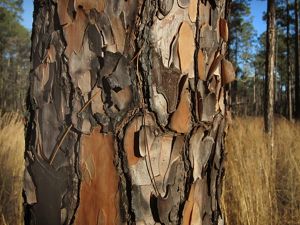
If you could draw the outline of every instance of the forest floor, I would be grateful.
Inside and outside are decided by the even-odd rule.
[[[275,122],[275,142],[272,152],[268,143],[268,139],[263,132],[263,118],[245,117],[247,118],[235,118],[230,128],[226,140],[225,175],[223,185],[222,206],[227,225],[300,225],[300,123],[293,123],[289,122],[283,118],[277,118]],[[24,126],[20,117],[15,114],[4,114],[0,119],[0,225],[20,225],[22,216],[22,178],[24,167]]]

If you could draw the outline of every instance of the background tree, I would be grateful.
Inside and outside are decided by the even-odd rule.
[[[0,109],[5,111],[18,110],[23,109],[24,101],[28,86],[27,75],[29,71],[30,38],[29,32],[21,25],[19,20],[22,7],[22,1],[8,1],[1,0],[0,3]]]
[[[298,4],[298,0],[295,0],[294,3],[294,12],[295,20],[294,18],[295,24],[295,36],[294,40],[295,46],[295,86],[295,110],[296,110],[295,114],[296,118],[300,119],[300,84],[299,61],[299,37],[300,39],[299,32],[299,16],[298,12],[299,8]]]
[[[101,1],[35,0],[31,58],[30,92],[28,98],[29,121],[27,126],[26,149],[25,195],[26,199],[26,216],[28,225],[32,220],[36,224],[148,224],[224,224],[220,208],[221,182],[223,171],[223,154],[227,112],[225,105],[224,85],[234,80],[234,72],[232,64],[224,58],[228,39],[228,29],[226,19],[226,1],[169,0],[165,1]]]
[[[235,114],[242,114],[248,109],[247,105],[249,100],[246,96],[252,91],[246,91],[247,87],[245,84],[246,80],[249,78],[251,65],[253,61],[253,56],[254,52],[252,48],[254,46],[255,38],[255,33],[254,28],[252,24],[252,19],[250,16],[250,6],[249,8],[250,1],[244,0],[235,0],[230,3],[229,28],[230,37],[228,47],[228,57],[233,63],[236,69],[237,78],[231,85],[231,103],[232,109]]]
[[[266,46],[266,50],[265,79],[265,111],[264,115],[265,127],[265,131],[273,137],[274,112],[274,80],[275,46],[275,0],[268,0],[267,13],[267,31]],[[273,144],[273,139],[272,141],[272,146]]]

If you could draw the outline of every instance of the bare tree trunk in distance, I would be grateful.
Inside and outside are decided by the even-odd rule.
[[[300,71],[299,64],[299,16],[298,12],[299,8],[298,4],[298,0],[295,0],[294,5],[295,23],[295,109],[296,113],[295,114],[296,118],[300,119],[300,76],[299,69]]]
[[[273,136],[274,116],[274,78],[275,44],[275,0],[268,0],[267,7],[267,30],[266,45],[266,49],[265,84],[265,94],[264,99],[265,97],[264,120],[265,130],[269,135]]]
[[[228,29],[225,17],[226,0],[213,1],[177,0],[156,1],[146,0],[114,0],[108,1],[74,0],[35,0],[32,40],[30,87],[27,104],[30,112],[26,140],[26,167],[24,188],[26,215],[26,224],[50,225],[65,224],[75,224],[79,225],[100,224],[110,225],[127,224],[148,225],[153,224],[224,224],[220,206],[221,184],[223,172],[224,139],[228,116],[224,86],[236,78],[232,64],[224,58],[227,49]]]
[[[292,83],[291,78],[292,80],[290,69],[290,49],[289,40],[290,42],[289,34],[290,30],[289,11],[289,2],[290,1],[286,0],[286,11],[287,21],[286,36],[287,42],[286,40],[287,54],[287,73],[288,77],[287,94],[288,112],[288,118],[291,122],[293,116],[292,97]]]

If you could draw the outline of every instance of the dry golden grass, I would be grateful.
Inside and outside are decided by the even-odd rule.
[[[260,118],[236,118],[231,126],[227,137],[226,148],[226,170],[223,191],[222,203],[227,225],[300,225],[300,124],[293,124],[283,119],[276,119],[275,147],[272,153],[268,150],[267,138],[263,132],[263,120]],[[24,165],[23,155],[24,149],[24,128],[19,116],[15,114],[4,114],[0,119],[0,225],[22,224],[22,198],[21,194]]]
[[[9,113],[1,116],[0,121],[0,224],[6,225],[22,224],[21,217],[22,219],[22,185],[24,165],[24,127],[20,117],[16,114]]]
[[[232,225],[285,225],[283,224],[293,225],[300,224],[300,123],[294,124],[289,122],[282,118],[276,119],[275,126],[275,145],[272,153],[268,147],[268,139],[263,132],[263,122],[262,118],[236,118],[232,124],[227,137],[226,148],[226,161],[225,166],[226,170],[223,191],[223,207],[227,224]]]

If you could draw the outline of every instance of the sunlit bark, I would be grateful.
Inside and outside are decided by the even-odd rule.
[[[223,220],[220,205],[223,153],[227,113],[224,85],[234,80],[234,70],[231,63],[224,58],[228,39],[228,30],[225,18],[225,0],[204,2],[181,0],[151,1],[100,1],[80,0],[36,1],[32,42],[32,70],[28,105],[31,115],[27,128],[25,192],[26,202],[26,218],[34,224],[148,224],[222,224]]]

